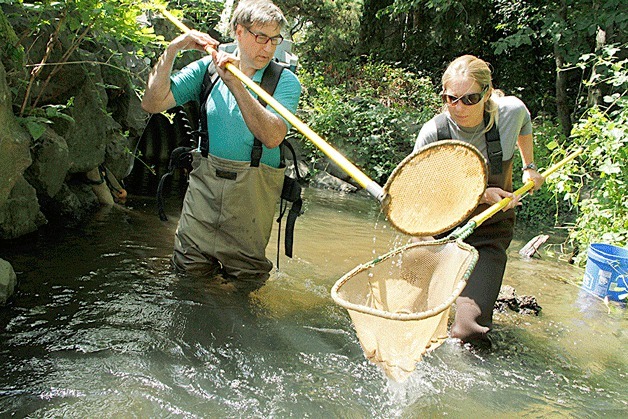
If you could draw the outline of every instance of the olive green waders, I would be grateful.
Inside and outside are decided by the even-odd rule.
[[[513,237],[515,220],[515,212],[513,208],[507,211],[500,211],[475,229],[471,235],[463,241],[474,247],[479,252],[479,258],[468,280],[465,288],[456,301],[456,315],[449,334],[466,342],[482,346],[491,345],[487,335],[492,326],[493,309],[502,284],[507,261],[507,250]],[[512,173],[513,159],[502,162],[502,173],[489,175],[489,187],[496,186],[510,192],[513,192]],[[473,216],[481,213],[489,208],[489,204],[481,204],[473,211]]]
[[[222,267],[222,272],[240,279],[244,278],[267,277],[273,263],[265,257],[265,252],[271,233],[276,204],[281,194],[285,168],[275,168],[262,164],[257,167],[251,167],[249,162],[232,161],[210,155],[206,158],[195,152],[192,171],[190,174],[189,183],[175,237],[173,264],[179,269],[195,275],[211,275],[217,273]]]

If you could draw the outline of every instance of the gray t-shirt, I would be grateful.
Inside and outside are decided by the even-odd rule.
[[[503,160],[506,161],[512,159],[519,135],[527,135],[532,133],[532,127],[530,114],[524,103],[516,97],[512,96],[492,98],[498,104],[498,111],[496,120],[496,124],[499,131],[501,145],[503,152]],[[485,127],[484,122],[482,122],[478,126],[469,128],[457,126],[447,113],[447,120],[450,132],[454,139],[466,142],[476,146],[486,159],[488,158],[485,136],[483,132]],[[414,151],[430,143],[437,141],[437,129],[435,119],[433,118],[423,125],[419,133],[415,144]]]

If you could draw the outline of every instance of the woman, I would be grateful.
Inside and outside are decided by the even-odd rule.
[[[443,112],[426,123],[420,131],[415,146],[415,150],[432,142],[445,139],[461,140],[477,147],[487,160],[490,170],[488,185],[473,216],[506,197],[513,198],[509,205],[478,227],[466,241],[479,251],[479,259],[465,288],[456,302],[456,315],[450,330],[450,336],[480,346],[491,346],[487,334],[491,328],[493,308],[501,286],[507,259],[506,251],[513,236],[515,217],[514,207],[519,204],[518,198],[512,194],[513,157],[516,146],[519,150],[523,164],[523,181],[534,180],[534,191],[542,186],[543,180],[534,163],[532,128],[530,114],[523,102],[514,96],[504,96],[502,92],[493,88],[490,68],[486,62],[472,55],[464,55],[451,62],[442,78],[442,98],[444,102]]]

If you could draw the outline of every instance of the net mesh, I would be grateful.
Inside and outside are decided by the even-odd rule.
[[[335,302],[347,309],[353,322],[356,333],[367,359],[380,366],[391,379],[402,382],[411,374],[424,353],[439,346],[447,336],[447,326],[449,309],[462,290],[477,260],[477,250],[461,241],[438,240],[414,243],[395,250],[367,264],[358,266],[338,280],[332,289],[332,297]]]
[[[390,176],[384,188],[387,194],[385,209],[389,222],[397,229],[407,234],[417,236],[428,236],[438,234],[448,230],[470,215],[477,205],[486,187],[487,177],[485,160],[476,148],[460,141],[449,140],[436,142],[418,150],[400,163]]]

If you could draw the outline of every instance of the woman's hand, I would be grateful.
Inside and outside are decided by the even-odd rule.
[[[480,203],[491,205],[491,206],[499,202],[505,198],[511,198],[511,201],[501,211],[506,211],[517,206],[522,204],[519,200],[519,197],[511,192],[508,192],[500,188],[494,187],[488,187],[485,191],[480,201]]]
[[[529,193],[532,194],[542,186],[545,180],[541,174],[537,171],[533,169],[528,169],[523,172],[522,181],[524,184],[531,180],[534,182],[534,186]]]

